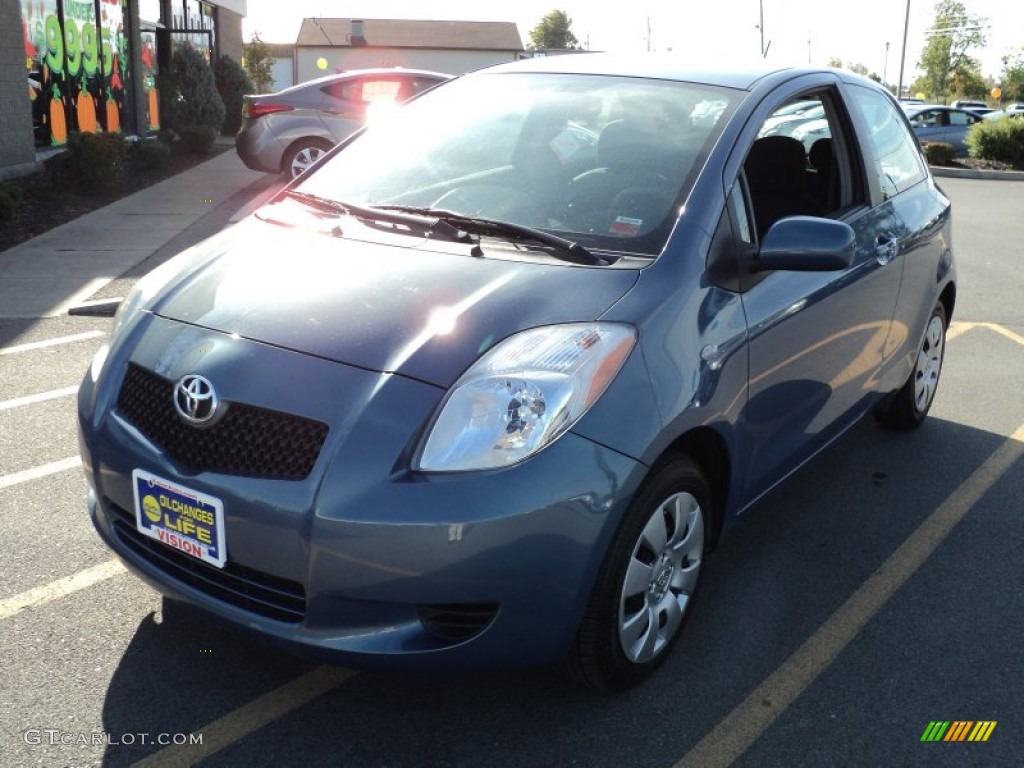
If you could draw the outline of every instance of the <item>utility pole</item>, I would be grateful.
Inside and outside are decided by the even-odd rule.
[[[765,56],[764,37],[764,23],[763,0],[759,0],[760,15],[759,16],[759,23],[758,27],[760,32],[760,53],[763,58]]]
[[[884,60],[882,81],[883,87],[888,87],[886,82],[887,80],[887,69],[890,43],[887,41],[885,45],[885,56]]]
[[[909,23],[910,5],[910,0],[906,1],[906,9],[905,22],[902,49],[898,85],[896,93],[897,100],[902,97],[903,82],[905,63],[907,40]]]

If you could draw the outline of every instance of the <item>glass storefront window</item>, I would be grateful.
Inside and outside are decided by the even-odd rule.
[[[120,132],[126,113],[126,82],[129,76],[130,60],[124,22],[126,0],[23,0],[21,4],[23,37],[29,96],[33,103],[34,134],[37,146],[66,144],[68,132]]]
[[[139,0],[139,17],[142,21],[154,23],[163,23],[163,19],[161,11],[162,5],[161,0]]]

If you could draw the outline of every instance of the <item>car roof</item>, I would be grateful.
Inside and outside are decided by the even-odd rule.
[[[844,76],[848,74],[860,81],[860,77],[839,70],[770,66],[758,57],[752,62],[712,68],[706,63],[697,64],[677,54],[650,53],[646,54],[579,53],[554,56],[538,57],[492,66],[479,71],[489,73],[523,72],[615,75],[684,81],[751,91],[758,82],[773,75],[788,73],[794,76],[807,73],[828,71]]]

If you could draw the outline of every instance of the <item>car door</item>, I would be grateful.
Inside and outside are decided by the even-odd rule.
[[[920,142],[946,142],[948,138],[948,120],[943,110],[935,109],[930,109],[919,112],[910,121],[914,131]]]
[[[958,154],[966,154],[967,150],[966,141],[966,137],[970,127],[981,119],[965,111],[955,110],[951,110],[947,113],[948,121],[948,138],[944,140],[956,149]]]
[[[835,437],[870,405],[884,360],[902,275],[898,251],[890,247],[891,211],[874,206],[862,152],[839,89],[830,88],[799,96],[819,98],[825,109],[833,152],[831,194],[827,200],[779,208],[777,196],[766,203],[757,193],[757,170],[750,165],[758,150],[753,147],[737,183],[749,189],[744,209],[754,224],[748,228],[758,239],[764,235],[766,216],[810,214],[838,219],[850,225],[856,235],[856,256],[849,269],[831,272],[778,271],[751,275],[741,294],[748,327],[749,382],[747,407],[742,422],[747,499],[754,500]]]
[[[848,88],[852,101],[858,108],[852,113],[862,127],[858,134],[866,162],[869,188],[889,241],[897,252],[903,275],[884,365],[879,377],[879,389],[890,392],[900,387],[913,369],[921,338],[934,306],[936,286],[951,267],[951,244],[949,237],[950,204],[929,175],[926,162],[906,125],[906,119],[888,96],[876,89],[855,85]]]

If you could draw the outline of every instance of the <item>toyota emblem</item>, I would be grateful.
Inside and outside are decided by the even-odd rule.
[[[205,424],[213,418],[218,406],[218,400],[214,389],[210,381],[202,376],[191,374],[183,377],[179,380],[174,389],[174,404],[178,413],[186,422],[197,425]]]

